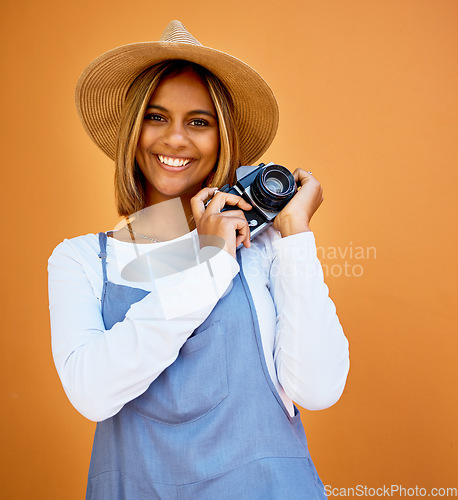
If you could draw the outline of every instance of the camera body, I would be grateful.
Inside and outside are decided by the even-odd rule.
[[[262,163],[257,166],[240,166],[236,171],[236,183],[231,187],[227,184],[219,190],[240,196],[250,204],[254,208],[243,212],[246,218],[250,229],[250,235],[251,239],[260,233],[270,225],[276,216],[292,198],[297,191],[297,186],[292,173],[286,168],[271,162],[267,164]],[[223,210],[240,210],[236,207],[226,205]]]

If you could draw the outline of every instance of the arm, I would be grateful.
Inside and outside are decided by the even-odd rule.
[[[284,209],[279,213],[274,222],[274,228],[280,232],[282,237],[273,242],[274,256],[271,271],[272,294],[276,305],[277,315],[277,329],[274,356],[279,381],[289,397],[305,408],[312,410],[316,410],[328,407],[335,403],[343,392],[349,368],[348,342],[337,317],[335,307],[328,295],[329,291],[324,281],[321,265],[317,257],[314,236],[309,227],[310,219],[323,201],[323,191],[321,185],[310,173],[297,168],[293,175],[300,187],[297,193]]]
[[[57,370],[68,398],[78,411],[91,420],[100,421],[116,414],[124,404],[142,394],[159,374],[175,360],[181,347],[189,336],[207,317],[238,271],[238,264],[225,252],[221,251],[210,260],[214,278],[210,276],[207,262],[193,268],[182,276],[179,289],[174,292],[175,310],[189,311],[173,318],[161,306],[161,299],[170,296],[170,287],[165,280],[163,288],[152,292],[130,308],[124,321],[115,324],[111,330],[105,331],[101,313],[100,290],[96,290],[88,277],[89,259],[95,259],[100,267],[96,249],[89,255],[83,256],[71,241],[66,240],[55,249],[48,262],[49,280],[49,294],[53,355]],[[193,297],[195,308],[189,310],[189,297]],[[216,290],[209,301],[207,293],[209,289]]]
[[[277,313],[277,322],[274,352],[274,360],[279,381],[288,396],[304,408],[314,410],[326,408],[334,404],[342,394],[349,368],[349,358],[348,343],[338,319],[335,307],[328,294],[328,289],[324,281],[321,265],[317,257],[313,232],[303,232],[295,235],[276,239],[273,243],[274,258],[271,269],[271,293],[274,299]]]

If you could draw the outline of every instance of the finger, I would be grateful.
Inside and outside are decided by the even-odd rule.
[[[207,187],[202,189],[192,198],[194,199],[198,199],[203,202],[204,202],[208,199],[214,196],[215,193],[219,191],[217,187]]]
[[[237,195],[230,193],[221,192],[217,192],[216,194],[210,202],[207,207],[214,211],[220,212],[226,204],[233,206],[237,206],[243,210],[249,210],[253,207],[241,197]]]
[[[298,168],[293,172],[293,176],[296,182],[299,186],[303,185],[304,182],[311,177],[311,173],[310,175],[307,171]]]
[[[311,171],[308,171],[301,168],[297,168],[293,173],[293,174],[297,172],[300,174],[304,175],[308,177],[313,177],[313,175]]]
[[[246,248],[250,248],[251,244],[249,231],[248,230],[246,235],[244,234],[242,235],[239,231],[239,233],[236,238],[236,247],[237,247],[242,243]]]
[[[241,210],[232,210],[226,211],[220,213],[212,214],[212,217],[222,217],[232,222],[232,229],[237,233],[236,240],[236,246],[238,247],[242,242],[247,248],[251,246],[250,237],[251,235],[248,223],[243,211]]]
[[[223,217],[230,218],[232,217],[240,219],[243,221],[246,221],[246,218],[244,214],[243,210],[242,210],[230,209],[232,210],[227,210],[220,212],[216,212],[209,215],[212,217]]]
[[[236,246],[237,248],[242,242],[247,249],[251,246],[250,235],[250,230],[246,219],[243,215],[243,219],[237,217],[235,228],[238,233],[236,237]]]
[[[213,187],[209,188],[204,188],[197,193],[190,201],[191,210],[195,219],[196,223],[200,220],[203,215],[205,211],[205,203],[209,198],[213,196],[213,195],[218,188]]]

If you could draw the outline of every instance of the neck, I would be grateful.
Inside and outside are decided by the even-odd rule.
[[[152,204],[130,216],[131,224],[132,228],[137,232],[156,239],[160,241],[167,241],[182,236],[195,228],[195,226],[190,205],[190,200],[177,197]]]
[[[175,216],[178,213],[186,218],[188,225],[188,231],[195,229],[195,224],[191,208],[191,198],[198,192],[187,193],[183,193],[179,196],[172,198],[170,198],[163,196],[159,193],[152,190],[146,193],[147,197],[146,199],[147,209],[154,207],[160,208],[159,212],[165,217]],[[181,207],[179,203],[179,202],[181,202]]]

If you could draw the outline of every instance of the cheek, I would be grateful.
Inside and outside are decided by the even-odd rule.
[[[135,154],[135,157],[139,165],[149,156],[149,147],[151,144],[153,139],[150,133],[146,131],[142,130],[139,137]]]
[[[217,157],[219,152],[220,144],[219,137],[219,133],[217,132],[208,137],[208,138],[205,145],[205,150],[207,155],[214,161]]]
[[[137,148],[135,152],[135,159],[141,170],[144,164],[144,159],[143,161],[144,156],[140,148],[140,144],[138,142],[137,147]]]
[[[148,142],[147,137],[148,134],[142,130],[142,131],[140,134],[137,144],[137,152],[139,152],[144,151]]]

